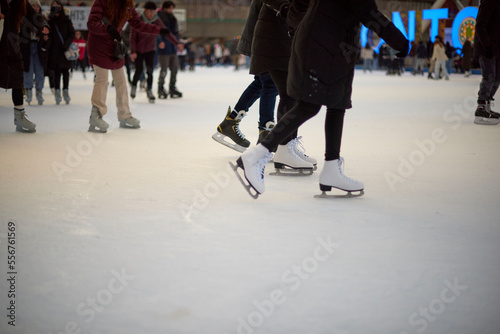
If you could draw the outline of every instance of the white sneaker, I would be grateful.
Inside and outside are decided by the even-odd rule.
[[[330,191],[332,187],[342,190],[350,192],[351,191],[360,191],[364,189],[364,184],[361,182],[350,178],[346,176],[343,172],[342,166],[344,161],[343,158],[330,161],[325,161],[325,163],[319,177],[320,189],[322,191]]]
[[[264,170],[267,163],[271,160],[273,155],[267,148],[260,144],[245,151],[240,157],[237,161],[239,167],[243,168],[245,177],[249,184],[257,193],[261,194],[265,191],[264,176]]]
[[[294,143],[293,149],[295,152],[301,159],[306,161],[312,164],[315,168],[316,170],[317,166],[317,160],[305,154],[305,149],[302,143],[302,136],[300,136],[296,138],[291,141]]]
[[[289,144],[283,145],[279,145],[277,150],[274,156],[274,164],[275,168],[284,170],[285,166],[294,169],[313,169],[314,167],[312,163],[301,158],[297,153],[295,149],[297,143],[293,140],[288,143]]]

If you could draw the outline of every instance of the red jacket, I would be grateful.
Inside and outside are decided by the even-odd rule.
[[[156,50],[156,42],[157,36],[146,33],[141,32],[137,30],[132,27],[130,35],[130,54],[137,53],[144,53]],[[160,28],[164,28],[165,26],[161,19],[157,17],[156,20],[151,23],[160,27]]]
[[[84,58],[86,46],[86,43],[84,39],[82,38],[79,39],[81,40],[77,40],[75,36],[73,43],[74,43],[78,46],[79,50],[79,56],[78,60],[80,61]]]
[[[109,69],[118,69],[124,66],[124,59],[113,58],[114,42],[111,37],[107,32],[107,25],[102,23],[102,19],[107,8],[108,2],[115,1],[115,8],[119,7],[121,1],[117,0],[94,0],[88,20],[87,25],[89,32],[87,47],[87,52],[90,64]],[[140,19],[140,17],[133,7],[127,9],[131,17],[128,21],[131,27],[138,31],[150,34],[158,35],[160,31],[160,27],[156,25],[146,23]],[[120,33],[124,24],[116,28]],[[113,21],[110,17],[108,20]]]

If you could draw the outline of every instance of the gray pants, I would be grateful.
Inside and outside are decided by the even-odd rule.
[[[478,102],[491,101],[498,89],[500,82],[500,57],[486,58],[480,56],[479,61],[482,72],[482,79],[480,84],[480,88],[478,94]]]
[[[167,74],[167,68],[171,71],[170,78],[169,88],[171,89],[175,87],[176,83],[176,78],[179,67],[179,62],[177,54],[162,55],[158,55],[158,59],[160,67],[159,81],[158,83],[159,87],[163,87],[165,83],[165,79]]]

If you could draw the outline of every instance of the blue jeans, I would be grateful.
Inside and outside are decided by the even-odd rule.
[[[371,73],[373,69],[373,59],[364,59],[363,62],[363,71],[366,72],[366,70],[369,70]]]
[[[44,70],[41,64],[38,52],[38,42],[30,42],[30,64],[29,71],[24,73],[24,85],[25,89],[33,89],[33,76],[35,76],[36,90],[42,90],[44,86]]]
[[[259,129],[265,129],[266,123],[270,121],[274,121],[274,112],[276,100],[276,96],[278,95],[278,91],[269,74],[268,73],[254,76],[254,80],[246,89],[242,94],[234,107],[234,110],[239,111],[243,110],[248,111],[255,101],[260,98],[259,113],[260,113],[259,122]]]

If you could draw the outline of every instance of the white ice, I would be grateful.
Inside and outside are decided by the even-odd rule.
[[[353,108],[346,113],[342,150],[346,175],[365,182],[365,196],[351,199],[313,199],[319,193],[318,180],[324,154],[324,110],[300,129],[308,154],[319,159],[319,171],[308,177],[266,177],[266,192],[257,200],[250,198],[229,168],[228,161],[236,161],[238,153],[210,139],[228,109],[252,80],[247,71],[213,67],[178,74],[178,87],[185,97],[148,103],[143,91],[131,104],[133,115],[142,121],[139,131],[118,128],[114,89],[109,87],[107,121],[111,124],[107,134],[98,135],[87,133],[92,81],[75,72],[70,83],[71,104],[56,106],[48,86],[44,90],[45,104],[26,106],[28,118],[37,124],[36,134],[15,133],[10,91],[0,93],[0,331],[4,334],[116,334],[202,334],[266,333],[391,334],[415,333],[500,334],[500,181],[500,126],[480,126],[472,123],[480,77],[452,75],[450,81],[433,81],[406,73],[401,77],[386,77],[383,72],[355,74]],[[8,297],[8,223],[16,222],[15,299]],[[257,139],[258,102],[241,123],[241,130],[254,145]],[[8,324],[10,300],[16,303],[15,327]],[[266,174],[273,170],[269,163]]]

